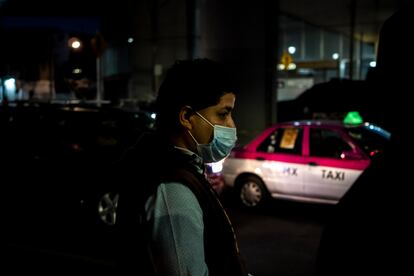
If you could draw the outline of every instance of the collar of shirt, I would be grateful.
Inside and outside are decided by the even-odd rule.
[[[190,162],[197,170],[200,174],[204,174],[204,163],[201,157],[199,156],[195,153],[187,149],[182,147],[174,146],[175,149],[179,151],[183,154],[190,156]]]

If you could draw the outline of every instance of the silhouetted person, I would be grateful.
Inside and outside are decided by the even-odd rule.
[[[385,122],[384,127],[392,132],[391,141],[383,155],[375,159],[354,184],[337,205],[335,211],[322,234],[317,263],[317,275],[411,275],[413,270],[412,261],[413,253],[412,201],[412,186],[414,182],[412,178],[412,172],[414,168],[410,160],[413,155],[412,139],[408,133],[412,127],[413,115],[412,102],[408,93],[412,91],[411,84],[414,74],[412,53],[410,41],[410,36],[413,32],[412,6],[408,6],[394,14],[383,25],[381,29],[378,52],[377,75],[375,82],[375,87],[378,98],[372,98],[373,104],[384,114]]]

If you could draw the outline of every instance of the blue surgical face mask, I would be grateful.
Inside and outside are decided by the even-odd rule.
[[[234,147],[237,140],[236,128],[220,126],[221,125],[213,125],[205,118],[197,112],[195,113],[204,120],[211,126],[214,128],[214,135],[213,139],[210,143],[206,144],[199,144],[192,134],[189,132],[190,135],[197,144],[197,150],[199,154],[202,158],[205,163],[217,162],[223,159],[229,155],[231,151]]]

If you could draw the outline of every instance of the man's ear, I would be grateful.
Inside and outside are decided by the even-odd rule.
[[[185,107],[182,107],[179,113],[179,120],[181,125],[188,130],[191,130],[192,128],[192,124],[190,118],[193,114],[194,116],[194,112],[190,107],[186,106],[183,106]]]

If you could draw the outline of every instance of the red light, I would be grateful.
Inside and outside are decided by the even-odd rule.
[[[372,150],[374,151],[370,151],[370,155],[371,157],[379,153],[381,151],[377,150]]]

